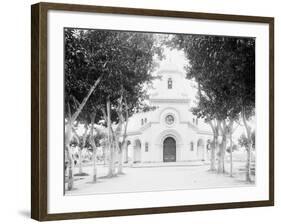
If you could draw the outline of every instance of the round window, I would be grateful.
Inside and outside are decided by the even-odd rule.
[[[174,122],[174,117],[171,115],[167,115],[165,119],[166,123],[169,125],[173,124]]]

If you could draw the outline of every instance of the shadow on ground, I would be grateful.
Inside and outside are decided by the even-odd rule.
[[[22,216],[26,218],[30,218],[31,216],[31,214],[29,210],[21,210],[17,212]]]

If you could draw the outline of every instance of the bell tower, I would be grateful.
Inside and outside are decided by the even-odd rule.
[[[160,65],[158,70],[156,73],[157,76],[160,77],[158,81],[157,79],[154,84],[154,90],[150,97],[150,103],[157,106],[162,103],[176,102],[181,103],[189,103],[188,93],[189,89],[188,81],[185,77],[184,70],[178,67],[176,62],[173,62],[172,58],[168,58],[167,60],[163,61]]]

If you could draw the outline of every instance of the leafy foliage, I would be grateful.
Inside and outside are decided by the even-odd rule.
[[[238,143],[239,145],[247,150],[248,150],[250,141],[248,139],[245,134],[242,134],[238,140]],[[255,132],[254,130],[251,134],[251,138],[252,148],[255,148]]]
[[[232,147],[232,152],[235,151],[239,150],[238,149],[238,147],[235,143]],[[231,152],[231,147],[229,147],[231,146],[227,147],[226,151],[229,153]]]
[[[112,120],[118,120],[118,116],[114,112],[118,105],[118,100],[121,96],[126,99],[128,108],[130,113],[142,106],[141,103],[146,96],[143,86],[143,84],[152,80],[151,73],[154,67],[153,58],[155,54],[161,55],[161,49],[155,45],[155,37],[149,33],[139,33],[99,30],[82,30],[67,28],[65,32],[65,111],[72,113],[83,99],[96,80],[102,75],[102,80],[88,101],[85,107],[79,117],[80,120],[90,120],[90,116],[93,111],[97,111],[96,121],[101,119],[102,113],[98,110],[105,107],[106,99],[110,98],[113,111],[112,116]]]
[[[252,115],[255,102],[255,40],[252,38],[243,38],[200,35],[175,35],[170,42],[170,46],[184,50],[186,56],[189,61],[189,66],[186,68],[187,72],[187,78],[197,80],[199,93],[197,107],[193,108],[193,113],[199,117],[211,120],[215,118],[222,120],[228,118],[237,118],[243,106],[246,109],[248,117]]]

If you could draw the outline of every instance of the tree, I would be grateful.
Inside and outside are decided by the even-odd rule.
[[[252,144],[252,148],[255,149],[255,131],[253,131],[251,135]]]
[[[128,97],[131,96],[142,96],[143,92],[143,84],[151,80],[151,73],[154,66],[153,59],[155,53],[159,52],[159,48],[155,48],[153,35],[149,33],[138,33],[98,30],[86,30],[68,29],[66,45],[66,82],[65,86],[66,92],[65,105],[68,105],[68,110],[70,115],[67,124],[72,122],[77,119],[79,115],[100,114],[106,122],[107,132],[107,146],[110,153],[110,160],[108,176],[113,176],[115,172],[114,163],[115,165],[115,153],[119,148],[118,144],[119,138],[113,129],[112,124],[118,123],[118,127],[122,127],[123,120],[117,110],[117,108],[121,108],[123,116],[126,107],[124,106],[125,98],[129,106],[127,110],[132,110],[138,103],[137,97]],[[97,120],[92,119],[92,124]]]
[[[215,147],[217,147],[216,139],[218,134],[218,128],[222,136],[222,142],[220,145],[218,167],[218,172],[224,172],[224,158],[226,146],[227,133],[232,133],[233,122],[238,119],[240,114],[243,120],[244,125],[248,134],[248,140],[250,137],[249,127],[247,121],[254,111],[255,88],[254,57],[254,38],[243,38],[195,35],[174,35],[169,42],[170,46],[184,50],[186,56],[189,61],[189,65],[187,68],[187,78],[194,78],[198,84],[199,100],[197,107],[193,108],[193,114],[206,120],[211,125],[214,136]],[[211,169],[214,169],[214,158],[212,155],[211,164]],[[249,164],[250,156],[249,153],[247,165]],[[247,181],[250,181],[250,177],[246,176]]]
[[[240,146],[241,147],[245,148],[246,151],[248,151],[250,147],[253,148],[254,148],[255,131],[254,130],[251,134],[251,136],[252,140],[250,141],[249,142],[248,138],[245,134],[244,132],[240,137],[239,136],[238,143]]]
[[[238,148],[237,144],[232,144],[232,148],[231,146],[227,147],[226,151],[229,153],[231,153],[231,149],[232,149],[232,153],[233,152],[238,150]]]
[[[77,145],[78,147],[79,159],[78,163],[79,167],[79,171],[78,175],[80,176],[82,175],[86,175],[83,173],[82,166],[82,151],[86,145],[86,142],[88,134],[88,129],[87,124],[84,124],[84,132],[80,136],[77,132],[78,127],[72,129],[75,136],[78,142]]]
[[[224,172],[224,159],[226,146],[227,134],[239,112],[236,107],[235,101],[233,100],[232,95],[234,90],[231,82],[232,76],[229,55],[233,40],[228,38],[213,36],[185,35],[174,35],[171,41],[171,46],[184,50],[186,56],[189,62],[189,66],[187,68],[187,78],[191,79],[195,79],[198,85],[198,105],[192,109],[193,114],[199,118],[203,118],[210,125],[213,132],[213,142],[214,142],[211,153],[211,170],[215,170],[215,151],[219,151],[218,168],[218,172]],[[222,143],[218,145],[218,140],[219,132],[222,136]]]
[[[236,87],[236,91],[233,95],[233,99],[235,99],[237,105],[240,109],[240,112],[244,126],[246,131],[246,135],[249,142],[249,149],[247,152],[247,161],[246,166],[247,170],[246,175],[246,181],[251,182],[251,158],[252,144],[251,127],[248,122],[251,117],[255,114],[255,42],[254,38],[238,38],[235,43],[235,48],[233,48],[231,57],[232,61],[231,65],[233,69],[235,76],[232,81],[234,86]]]
[[[101,132],[97,129],[95,129],[95,124],[96,112],[93,112],[91,115],[91,122],[89,134],[89,143],[91,147],[90,147],[92,150],[92,156],[93,168],[93,172],[92,179],[94,184],[97,180],[97,163],[96,165],[97,161],[97,143],[98,145],[100,144],[99,142],[101,138],[104,138],[104,136],[102,132]]]
[[[239,146],[245,149],[247,153],[247,155],[251,153],[252,145],[253,144],[252,141],[249,141],[248,137],[243,133],[238,140],[238,144],[241,145]],[[251,169],[251,165],[249,161],[248,162],[249,156],[247,156],[247,160],[246,173],[247,176],[246,177],[250,178]],[[247,170],[249,169],[250,171]],[[249,171],[249,175],[248,173]],[[250,180],[251,182],[251,179]]]
[[[238,126],[234,129],[233,126],[233,122],[230,122],[229,127],[228,125],[228,130],[227,130],[229,137],[230,141],[230,145],[226,150],[230,155],[230,177],[234,176],[233,175],[233,151],[237,150],[237,145],[233,144],[233,140],[232,136]]]
[[[124,147],[126,140],[126,130],[128,118],[132,112],[138,108],[146,94],[143,88],[143,85],[148,82],[152,81],[153,77],[151,76],[154,66],[154,60],[153,58],[159,50],[155,45],[155,40],[153,34],[141,33],[118,32],[117,36],[114,40],[118,40],[123,43],[116,57],[116,61],[115,70],[112,70],[112,74],[108,76],[101,84],[97,93],[101,102],[103,114],[108,130],[108,145],[110,157],[110,161],[108,175],[109,177],[115,175],[115,154],[117,153],[119,160],[119,173],[121,173],[122,162],[121,160]],[[119,142],[121,135],[121,133],[123,133],[122,147],[121,148]],[[112,124],[116,125],[114,130]]]
[[[66,114],[65,119],[65,148],[69,162],[69,171],[68,190],[73,189],[73,156],[69,144],[73,136],[73,130],[72,132],[73,125],[92,94],[103,77],[107,62],[103,57],[99,57],[98,53],[94,54],[90,54],[87,48],[87,45],[83,44],[87,38],[85,37],[84,32],[77,29],[71,29],[67,28],[65,31],[65,66],[64,70],[65,80],[64,84],[65,96],[65,102],[64,102]],[[102,48],[103,39],[98,32],[95,45]]]

